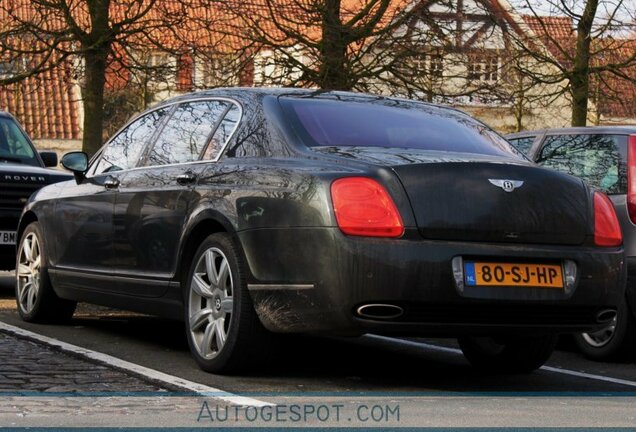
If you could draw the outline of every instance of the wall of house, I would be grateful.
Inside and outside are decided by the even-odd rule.
[[[33,140],[33,141],[38,151],[55,151],[58,155],[59,160],[66,153],[72,151],[80,151],[82,148],[82,140],[57,140],[43,139]]]

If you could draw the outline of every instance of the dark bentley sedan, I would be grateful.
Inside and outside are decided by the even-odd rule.
[[[198,364],[207,371],[228,372],[262,361],[274,332],[306,332],[352,335],[367,333],[458,337],[464,353],[475,366],[508,372],[531,371],[547,361],[557,333],[596,330],[612,320],[623,293],[625,276],[621,230],[609,199],[574,177],[533,165],[498,135],[460,111],[407,100],[348,93],[282,89],[219,89],[171,99],[133,119],[88,163],[83,153],[66,154],[63,165],[75,173],[75,180],[46,187],[33,196],[24,211],[19,229],[17,300],[21,316],[28,321],[69,319],[78,300],[185,320],[190,348]]]

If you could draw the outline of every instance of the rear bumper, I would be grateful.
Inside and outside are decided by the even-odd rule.
[[[604,309],[614,309],[623,296],[626,276],[622,249],[601,249],[546,246],[529,246],[433,241],[424,241],[415,234],[408,232],[402,240],[346,237],[336,228],[270,229],[244,231],[238,234],[251,272],[248,287],[261,321],[273,332],[324,332],[344,334],[375,333],[412,335],[455,336],[465,334],[563,332],[589,331],[601,327],[595,316]],[[457,289],[452,270],[452,259],[457,256],[485,258],[510,261],[523,260],[548,261],[573,260],[577,266],[577,280],[571,294],[567,295],[562,290],[525,288],[498,288],[476,294]],[[405,311],[401,316],[390,319],[368,319],[355,315],[359,305],[378,303],[397,305]]]

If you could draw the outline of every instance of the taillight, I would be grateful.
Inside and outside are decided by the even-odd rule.
[[[629,216],[631,221],[636,224],[636,135],[632,135],[629,137],[628,148],[628,166],[627,173],[628,183],[627,206]]]
[[[598,192],[594,192],[594,240],[596,245],[607,247],[618,246],[622,244],[622,235],[618,219],[611,201],[605,194]]]
[[[336,219],[339,227],[343,233],[356,236],[387,237],[400,237],[404,231],[404,226],[400,215],[392,199],[384,187],[374,180],[364,177],[349,177],[336,180],[332,183],[331,192]]]

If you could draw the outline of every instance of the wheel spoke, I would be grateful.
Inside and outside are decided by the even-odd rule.
[[[23,243],[23,250],[24,256],[26,259],[27,263],[31,263],[32,261],[32,248],[30,240],[28,236]]]
[[[233,309],[233,298],[231,297],[227,297],[221,301],[221,310],[227,313],[232,313]]]
[[[210,286],[202,279],[200,275],[195,273],[192,282],[192,288],[194,289],[195,293],[202,297],[210,298],[213,294]]]
[[[25,285],[21,287],[19,295],[20,304],[21,304],[26,307],[27,297],[28,295],[32,285],[32,281],[28,281]]]
[[[39,257],[40,253],[39,248],[39,243],[37,237],[33,236],[32,240],[31,253],[32,260],[35,261],[36,257]]]
[[[35,269],[39,269],[40,267],[41,262],[41,258],[39,254],[38,254],[36,258],[34,260],[32,264],[32,268]]]
[[[227,279],[229,275],[229,267],[228,263],[226,259],[223,259],[219,268],[218,274],[217,285],[220,289],[224,290],[225,286],[225,282]]]
[[[215,259],[213,251],[209,250],[205,254],[205,260],[206,272],[211,285],[216,286],[218,285],[218,275],[216,271],[215,263]]]
[[[208,325],[205,330],[201,344],[199,348],[201,355],[205,357],[209,353],[212,351],[211,345],[213,337],[216,331],[216,322],[212,320]]]
[[[31,285],[27,297],[27,311],[30,312],[33,308],[36,298],[36,290],[34,289],[34,285]]]
[[[208,308],[204,308],[206,309],[202,309],[191,316],[189,322],[191,331],[194,331],[200,327],[200,326],[208,321],[212,313],[212,309]]]
[[[32,274],[31,268],[27,265],[22,263],[20,263],[18,267],[17,272],[18,276],[23,277],[30,277]]]
[[[223,318],[219,318],[216,322],[215,328],[215,332],[217,345],[217,350],[219,350],[219,352],[225,343],[226,337],[226,335],[224,325],[225,319]]]

